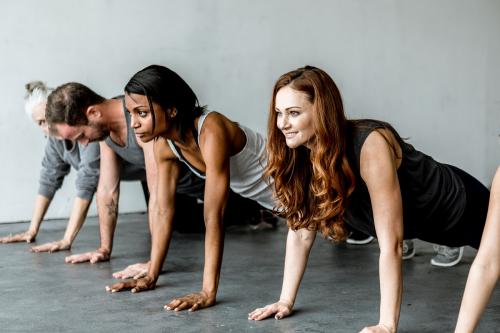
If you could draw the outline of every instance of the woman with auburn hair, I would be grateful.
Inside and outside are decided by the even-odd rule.
[[[282,75],[274,86],[268,122],[268,158],[267,175],[274,179],[278,207],[286,218],[290,229],[287,238],[283,285],[279,301],[249,313],[249,319],[260,320],[273,315],[279,320],[291,313],[311,248],[317,231],[339,242],[347,237],[346,225],[378,238],[380,250],[379,269],[381,301],[379,324],[365,328],[360,332],[395,332],[398,325],[402,294],[402,239],[416,238],[449,246],[469,245],[478,248],[487,212],[489,192],[479,181],[458,168],[437,162],[404,141],[389,123],[375,120],[348,120],[345,116],[340,92],[331,77],[321,69],[307,66]]]

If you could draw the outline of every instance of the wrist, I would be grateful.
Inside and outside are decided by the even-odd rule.
[[[61,245],[65,246],[69,246],[68,247],[72,245],[72,240],[66,239],[68,238],[64,238],[60,240]]]
[[[110,255],[111,251],[112,250],[106,247],[102,247],[102,246],[95,251],[105,255]]]
[[[395,333],[396,331],[396,327],[395,325],[391,325],[383,323],[380,323],[377,325],[383,328],[388,332],[391,333]]]
[[[286,306],[291,310],[293,308],[294,302],[281,298],[280,299],[278,302],[278,303]]]
[[[204,289],[199,293],[201,293],[205,296],[211,301],[214,301],[215,303],[216,295],[216,291],[209,291]]]

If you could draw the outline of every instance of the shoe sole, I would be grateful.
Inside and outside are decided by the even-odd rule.
[[[374,239],[375,238],[371,236],[367,238],[362,240],[358,240],[350,239],[349,238],[345,241],[349,244],[356,245],[363,245],[371,243]]]
[[[451,267],[457,265],[461,260],[463,256],[464,249],[462,246],[460,249],[459,255],[457,259],[451,262],[447,263],[441,263],[434,260],[434,258],[432,258],[430,262],[431,262],[432,265],[440,267]]]
[[[414,248],[412,252],[409,254],[402,256],[402,260],[408,260],[412,258],[416,255],[416,249]]]

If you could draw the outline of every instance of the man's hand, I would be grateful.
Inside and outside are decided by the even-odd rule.
[[[100,248],[95,251],[91,252],[88,252],[81,254],[72,255],[65,258],[65,262],[68,263],[79,263],[86,262],[95,263],[99,262],[108,261],[110,257],[109,251]]]
[[[168,304],[164,306],[165,309],[170,310],[177,311],[181,311],[186,309],[190,309],[187,311],[195,311],[204,308],[209,307],[215,304],[215,296],[210,297],[206,292],[202,291],[201,292],[190,294],[183,297],[174,299]]]
[[[146,276],[148,272],[150,263],[150,261],[143,263],[139,263],[127,266],[124,270],[113,273],[112,276],[117,279],[130,279],[128,278],[138,279]]]
[[[36,236],[36,232],[34,231],[28,230],[25,232],[20,233],[13,235],[11,234],[8,236],[0,238],[0,243],[8,243],[21,242],[25,242],[30,243],[35,240]]]
[[[278,320],[283,318],[291,314],[292,310],[292,305],[287,302],[281,301],[275,302],[277,303],[267,305],[263,308],[258,308],[248,314],[248,320],[256,320],[258,321],[269,317],[274,314],[274,318]]]
[[[111,292],[119,292],[125,290],[130,290],[134,293],[154,289],[156,285],[156,281],[153,277],[146,275],[145,277],[137,279],[128,280],[111,285],[106,287],[106,291]]]
[[[40,252],[48,252],[50,253],[65,250],[69,250],[71,247],[71,243],[62,239],[62,240],[51,242],[36,246],[31,247],[31,252],[39,253]]]

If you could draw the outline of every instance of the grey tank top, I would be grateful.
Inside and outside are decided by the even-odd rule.
[[[230,157],[230,187],[234,192],[239,194],[244,197],[254,200],[267,209],[272,209],[275,205],[272,193],[273,180],[265,181],[263,177],[264,170],[267,164],[267,160],[265,152],[265,139],[258,133],[238,124],[245,134],[246,138],[246,142],[244,148],[238,153]],[[181,150],[177,147],[173,141],[168,140],[168,143],[173,152],[177,157],[184,164],[195,174],[200,178],[205,179],[206,175],[188,162],[182,154]],[[198,120],[197,136],[196,140],[199,147],[200,133],[206,118],[211,111],[204,111]]]
[[[106,143],[123,161],[121,169],[121,179],[126,180],[146,180],[144,153],[142,148],[138,143],[133,130],[131,127],[131,121],[130,116],[126,109],[125,105],[124,96],[119,96],[114,99],[120,99],[122,102],[122,106],[127,125],[127,138],[125,146],[121,146],[116,143],[108,136],[105,140]],[[180,173],[176,191],[180,193],[201,199],[203,199],[204,193],[204,180],[197,177],[186,167],[181,163]]]
[[[402,162],[397,172],[402,197],[403,207],[404,239],[417,238],[425,239],[427,235],[443,232],[454,226],[460,219],[465,209],[466,200],[463,181],[448,165],[437,162],[431,157],[417,150],[403,140],[390,124],[379,121],[366,119],[362,120],[349,121],[348,137],[350,150],[348,153],[350,165],[356,177],[355,190],[348,200],[344,217],[347,224],[372,236],[376,236],[371,203],[367,187],[360,175],[360,159],[361,149],[368,135],[374,130],[386,128],[394,134],[402,149]]]

